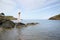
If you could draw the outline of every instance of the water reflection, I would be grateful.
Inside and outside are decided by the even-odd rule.
[[[20,34],[19,30],[20,32],[19,28],[18,30],[15,28],[10,30],[4,29],[4,30],[0,32],[0,40],[18,40],[20,38],[17,38],[21,35]]]
[[[0,34],[0,40],[17,40],[16,36],[17,38],[17,30],[12,30],[14,29],[10,30],[3,30]],[[12,35],[13,35],[13,36],[12,37]]]

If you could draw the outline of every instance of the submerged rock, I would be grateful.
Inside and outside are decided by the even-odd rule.
[[[37,23],[28,23],[25,25],[35,25],[39,23]]]

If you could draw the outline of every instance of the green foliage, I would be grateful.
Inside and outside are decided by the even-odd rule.
[[[17,20],[17,18],[15,18],[12,16],[5,16],[6,19],[13,20]]]

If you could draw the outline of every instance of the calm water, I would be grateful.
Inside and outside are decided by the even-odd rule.
[[[23,23],[38,22],[39,24],[32,26],[25,27],[19,28],[14,28],[10,30],[4,30],[0,32],[0,40],[60,40],[60,20],[22,20]]]

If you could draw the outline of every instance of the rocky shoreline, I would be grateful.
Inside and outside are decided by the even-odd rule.
[[[29,25],[35,25],[39,23],[28,23],[26,24],[21,22],[15,23],[9,19],[7,17],[6,19],[4,13],[0,13],[0,28],[14,28],[16,25],[16,27],[21,26],[25,26],[25,27]]]

